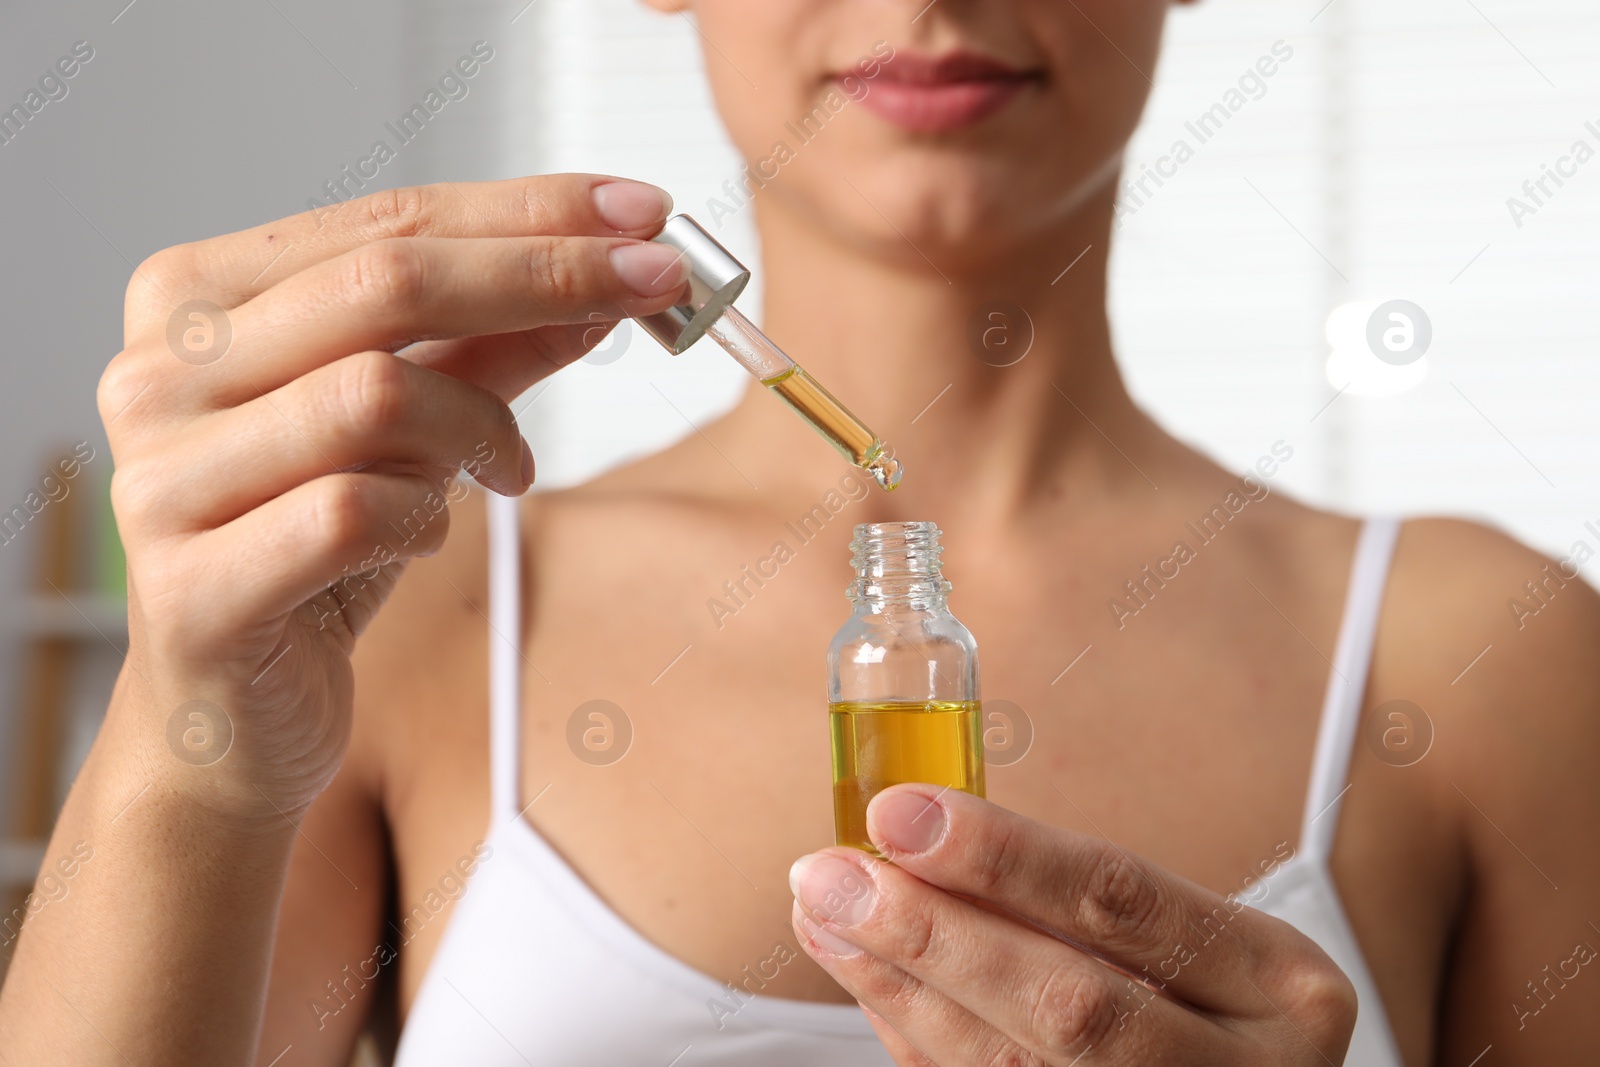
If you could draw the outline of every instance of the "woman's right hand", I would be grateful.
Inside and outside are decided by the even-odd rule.
[[[593,175],[559,175],[480,184],[447,184],[384,192],[229,235],[166,249],[139,265],[127,290],[124,344],[101,379],[98,400],[115,459],[112,499],[129,566],[130,648],[107,723],[112,759],[133,759],[144,776],[229,817],[273,819],[302,812],[333,777],[347,744],[351,716],[353,643],[383,602],[409,557],[436,551],[447,531],[451,476],[464,467],[485,487],[509,496],[527,489],[533,462],[507,403],[537,380],[580,357],[619,318],[663,310],[681,292],[687,269],[669,247],[645,242],[665,221],[671,201],[655,187]]]

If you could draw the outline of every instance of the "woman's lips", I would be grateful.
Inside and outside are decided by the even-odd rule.
[[[896,82],[879,82],[861,101],[865,108],[887,121],[911,131],[932,133],[947,132],[978,121],[997,112],[1025,87],[1025,81],[983,80],[924,85]]]
[[[999,111],[1039,76],[972,53],[957,52],[936,58],[901,52],[888,61],[876,77],[866,82],[867,91],[861,102],[865,108],[886,121],[913,132],[942,133],[981,121]]]

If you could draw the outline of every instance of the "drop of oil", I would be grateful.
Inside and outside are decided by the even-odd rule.
[[[903,466],[893,455],[892,450],[886,448],[865,467],[880,486],[887,491],[892,491],[897,487],[903,477]]]

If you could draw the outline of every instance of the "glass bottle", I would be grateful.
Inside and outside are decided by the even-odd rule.
[[[949,612],[947,597],[952,585],[941,575],[939,529],[933,522],[857,524],[851,546],[856,577],[846,590],[854,610],[830,643],[827,659],[837,844],[854,846],[879,856],[866,831],[865,812],[870,799],[888,785],[919,781],[985,796],[977,643],[968,629]]]

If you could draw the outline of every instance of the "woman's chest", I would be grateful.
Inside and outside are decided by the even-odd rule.
[[[606,906],[653,943],[707,975],[729,982],[792,939],[787,871],[796,857],[833,842],[833,793],[823,651],[846,606],[803,585],[787,591],[769,580],[734,614],[673,630],[671,607],[644,594],[636,612],[535,627],[524,676],[518,773],[525,818]],[[1092,621],[1045,603],[1018,608],[974,595],[958,611],[979,636],[990,799],[1035,819],[1102,836],[1223,893],[1238,888],[1297,841],[1321,687],[1320,673],[1285,655],[1289,668],[1263,674],[1205,643],[1159,651],[1092,632]],[[847,999],[831,980],[798,954],[763,991],[807,999]]]
[[[677,570],[663,583],[548,582],[532,600],[530,635],[518,655],[522,677],[515,773],[520,816],[587,895],[642,940],[719,984],[762,970],[764,995],[843,1003],[849,997],[794,947],[786,871],[797,856],[833,843],[832,790],[823,652],[847,607],[828,571],[801,558],[759,584]],[[1168,625],[1153,612],[1139,632],[1112,628],[1095,608],[1056,596],[986,596],[980,591],[951,601],[979,639],[991,800],[1036,819],[1105,838],[1220,893],[1247,890],[1254,877],[1298,848],[1328,666],[1298,633],[1222,619],[1207,627]],[[1365,863],[1343,889],[1356,897],[1357,933],[1372,931],[1373,902],[1398,899],[1414,869]],[[1376,971],[1395,971],[1383,954],[1401,959],[1430,952],[1426,933],[1387,924],[1374,946]],[[1357,849],[1372,856],[1405,851],[1405,833],[1368,812],[1353,833]],[[1330,645],[1336,618],[1313,630],[1313,639]],[[1363,792],[1381,803],[1382,781]]]

